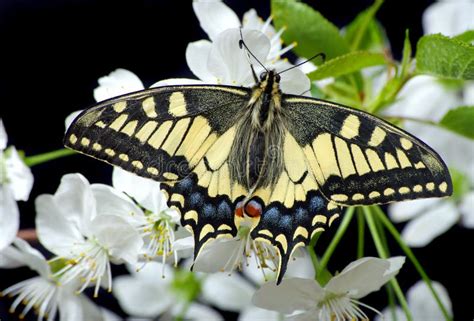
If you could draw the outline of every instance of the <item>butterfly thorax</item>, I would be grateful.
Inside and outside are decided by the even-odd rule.
[[[229,159],[231,167],[231,179],[238,182],[250,190],[276,184],[276,180],[283,169],[283,159],[282,154],[283,140],[285,129],[285,125],[281,110],[281,91],[279,87],[279,77],[274,71],[270,71],[261,75],[261,80],[253,89],[251,98],[243,113],[237,126],[236,136],[231,149]]]

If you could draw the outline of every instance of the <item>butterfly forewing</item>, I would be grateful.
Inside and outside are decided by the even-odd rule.
[[[289,130],[303,150],[306,160],[313,172],[323,194],[329,199],[342,205],[365,205],[420,198],[449,196],[452,192],[452,184],[446,166],[438,155],[424,143],[406,132],[372,115],[350,108],[324,101],[296,96],[284,96],[282,104],[287,116]]]
[[[126,95],[103,102],[96,106],[81,113],[68,130],[65,140],[65,145],[83,153],[97,158],[142,176],[161,181],[173,181],[186,177],[199,162],[206,152],[234,123],[239,111],[248,101],[249,89],[233,89],[225,87],[201,86],[171,86],[152,89]]]

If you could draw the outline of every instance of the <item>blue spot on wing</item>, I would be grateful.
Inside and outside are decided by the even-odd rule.
[[[267,221],[277,222],[280,218],[281,214],[278,208],[274,207],[273,207],[265,211],[265,212],[263,216],[264,220]]]
[[[324,207],[325,203],[324,199],[322,197],[316,196],[314,196],[310,199],[308,208],[311,214],[319,211]]]
[[[198,192],[193,192],[189,197],[189,204],[191,208],[198,208],[202,206],[204,202],[204,198],[202,194]]]
[[[216,208],[214,205],[210,204],[207,204],[203,206],[202,211],[203,216],[207,218],[214,218],[216,215]]]
[[[224,200],[222,200],[219,205],[217,211],[219,216],[228,217],[232,215],[232,210],[228,203]]]

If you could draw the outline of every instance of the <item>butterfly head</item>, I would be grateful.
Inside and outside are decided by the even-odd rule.
[[[275,83],[279,83],[281,79],[281,76],[274,70],[264,70],[260,75],[260,80],[261,82],[266,81],[271,78]]]

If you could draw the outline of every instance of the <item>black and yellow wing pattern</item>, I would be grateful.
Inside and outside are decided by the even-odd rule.
[[[243,186],[230,182],[228,156],[235,134],[235,124],[240,111],[250,99],[250,90],[245,88],[236,88],[220,86],[171,86],[146,90],[110,99],[82,112],[68,129],[64,142],[66,146],[83,153],[147,178],[162,182],[162,190],[167,196],[169,205],[180,212],[183,226],[190,228],[195,236],[195,256],[207,241],[222,236],[236,236],[237,230],[234,221],[234,205],[249,193]]]
[[[440,157],[424,143],[402,130],[370,114],[329,102],[300,96],[282,95],[277,99],[281,109],[280,144],[274,154],[283,165],[276,171],[266,171],[274,183],[260,186],[246,186],[232,175],[232,163],[230,155],[237,137],[244,111],[251,105],[254,90],[240,87],[210,85],[185,85],[156,88],[125,95],[105,101],[81,113],[67,131],[64,142],[66,146],[134,173],[161,182],[169,205],[180,212],[182,225],[193,231],[195,243],[195,258],[207,242],[216,238],[236,236],[244,212],[253,218],[251,235],[253,239],[268,242],[278,250],[280,257],[278,281],[283,277],[288,260],[295,249],[308,244],[312,236],[328,227],[341,214],[341,206],[374,204],[425,197],[440,197],[452,194],[452,186],[447,169]]]
[[[284,110],[288,113],[289,129],[303,150],[306,160],[315,176],[322,193],[329,199],[341,205],[361,205],[380,204],[417,198],[442,197],[452,194],[452,186],[447,167],[439,156],[428,146],[417,138],[379,118],[364,112],[329,102],[297,96],[286,95],[282,102]]]

